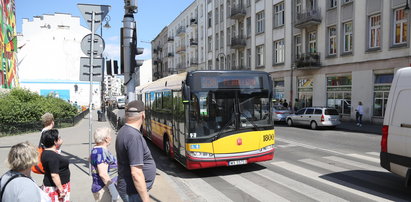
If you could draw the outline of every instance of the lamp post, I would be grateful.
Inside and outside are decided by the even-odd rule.
[[[226,61],[226,55],[222,52],[221,52],[217,55],[217,59],[215,60],[220,61],[219,59],[221,54],[223,57],[223,59],[224,69],[228,68],[226,66],[227,59]]]
[[[105,78],[104,69],[106,68],[105,59],[103,56],[103,52],[101,55],[101,58],[103,58],[103,66],[102,73],[101,90],[101,100],[102,104],[101,105],[102,117],[102,121],[105,121],[105,107],[106,109],[105,102],[105,98],[104,93],[105,95],[105,91],[104,76]],[[104,19],[106,22],[104,26],[104,28],[111,28],[110,24],[109,26],[109,22],[111,19],[112,18],[108,15],[106,15],[106,17]],[[101,36],[103,39],[103,26],[100,27]]]

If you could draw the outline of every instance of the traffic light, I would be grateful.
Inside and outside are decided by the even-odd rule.
[[[145,60],[138,60],[134,58],[134,60],[132,60],[131,72],[134,73],[134,70],[138,67],[142,66],[144,61]],[[136,47],[132,49],[132,54],[135,58],[135,56],[143,54],[144,50],[144,48],[140,48]]]
[[[107,60],[106,63],[106,71],[107,75],[112,75],[112,69],[111,60]]]
[[[113,66],[115,74],[118,74],[118,61],[116,60],[113,61]],[[124,73],[123,69],[121,73],[120,71],[120,74]]]

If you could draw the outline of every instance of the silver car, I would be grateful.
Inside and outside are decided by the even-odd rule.
[[[282,106],[273,106],[273,120],[276,121],[284,121],[285,123],[287,116],[288,116],[293,113],[288,109]]]
[[[319,127],[327,127],[334,128],[341,123],[340,120],[340,116],[337,110],[333,108],[321,107],[306,107],[308,108],[303,108],[299,110],[294,114],[291,115],[286,118],[288,126],[299,125],[307,125],[311,127],[311,129],[316,129]]]

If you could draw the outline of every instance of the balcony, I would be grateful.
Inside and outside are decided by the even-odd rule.
[[[198,40],[193,38],[191,38],[190,41],[190,46],[198,46]]]
[[[170,52],[169,52],[167,56],[170,57],[174,57],[174,53]]]
[[[320,67],[321,66],[320,59],[320,53],[305,53],[300,56],[299,55],[295,61],[295,64],[297,69],[315,69]]]
[[[190,26],[194,26],[193,27],[197,26],[198,22],[197,18],[191,18],[190,21]]]
[[[243,6],[242,4],[238,4],[240,5],[233,6],[231,9],[231,16],[230,14],[231,19],[235,19],[239,20],[244,18],[246,15],[246,10]]]
[[[167,41],[169,42],[173,42],[174,41],[174,37],[168,37]]]
[[[240,65],[242,64],[238,65],[235,65],[231,66],[231,70],[251,70],[251,68],[247,67],[244,65]]]
[[[240,35],[238,36],[232,37],[231,40],[231,48],[236,49],[241,49],[246,47],[246,38],[244,36]]]
[[[198,66],[199,62],[198,58],[191,58],[190,61],[190,66]]]
[[[186,49],[185,45],[183,45],[179,46],[176,50],[177,54],[185,54]]]
[[[298,13],[295,20],[295,27],[301,29],[313,26],[315,26],[321,23],[322,19],[321,17],[321,13],[320,9],[316,8],[309,10],[304,12]]]
[[[176,34],[176,35],[180,36],[180,37],[185,35],[186,31],[184,26],[181,26],[177,29]]]

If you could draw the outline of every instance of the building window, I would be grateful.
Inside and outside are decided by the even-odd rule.
[[[394,10],[394,43],[395,45],[398,44],[406,43],[407,41],[407,17],[406,13],[402,7],[401,9]]]
[[[337,0],[329,0],[329,8],[333,8],[337,7]]]
[[[259,67],[264,66],[264,45],[259,45],[261,46],[257,46],[256,49],[256,66]]]
[[[301,0],[296,0],[296,13],[298,14],[302,12],[302,5]]]
[[[308,47],[308,52],[311,53],[316,53],[317,51],[317,34],[315,30],[314,32],[310,32],[308,35],[308,41],[309,39],[308,44],[309,42]]]
[[[207,13],[209,14],[207,15],[208,19],[208,28],[211,28],[212,24],[212,12],[211,11]]]
[[[327,106],[330,107],[337,109],[337,110],[340,114],[349,115],[351,114],[351,91],[352,79],[351,75],[347,76],[335,76],[327,77]]]
[[[349,3],[353,1],[354,0],[342,0],[343,4]]]
[[[246,20],[246,25],[247,37],[250,37],[251,35],[251,17],[248,17]]]
[[[348,23],[344,23],[343,26],[344,40],[343,42],[344,46],[343,51],[346,52],[352,52],[352,44],[353,40],[352,29],[352,22],[346,22]]]
[[[224,6],[222,3],[220,6],[220,22],[223,22],[224,18]]]
[[[313,93],[313,80],[310,78],[299,78],[298,80],[297,78],[298,84],[298,99],[294,101],[294,109],[295,111],[302,108],[308,107],[312,107]]]
[[[285,86],[284,84],[284,80],[275,80],[273,81],[273,85],[274,95],[275,93],[274,98],[276,99],[276,103],[279,103],[280,101],[280,100],[284,99],[284,90]]]
[[[208,52],[211,52],[212,50],[212,36],[209,36],[208,39]]]
[[[247,49],[246,56],[246,63],[248,68],[251,69],[251,49]]]
[[[224,33],[222,30],[220,33],[220,48],[223,48],[224,46]]]
[[[259,33],[263,33],[265,29],[264,23],[265,25],[264,18],[264,11],[262,11],[256,14],[256,32]]]
[[[378,75],[375,75],[374,88],[374,95],[373,112],[373,116],[379,117],[383,118],[385,114],[385,111],[389,93],[391,85],[394,75],[392,74],[382,74]]]
[[[217,32],[215,39],[216,37],[215,44],[215,49],[218,50],[219,46],[219,35]]]
[[[284,54],[285,50],[284,41],[283,39],[281,40],[275,41],[274,44],[274,64],[284,63]]]
[[[285,22],[284,23],[285,17],[284,6],[284,2],[282,2],[275,5],[274,6],[274,28],[276,27],[283,26]]]
[[[219,23],[218,12],[218,8],[215,8],[215,24],[218,24]]]
[[[377,14],[379,15],[370,16],[369,19],[369,48],[376,48],[380,47],[381,27],[381,15]]]
[[[249,7],[251,6],[251,0],[247,0],[246,2],[246,6]]]
[[[329,43],[329,55],[334,55],[336,54],[337,46],[336,32],[336,28],[334,25],[333,27],[329,27],[328,29]]]
[[[295,54],[296,58],[300,58],[300,57],[302,53],[301,35],[298,35],[294,37],[295,47]]]

